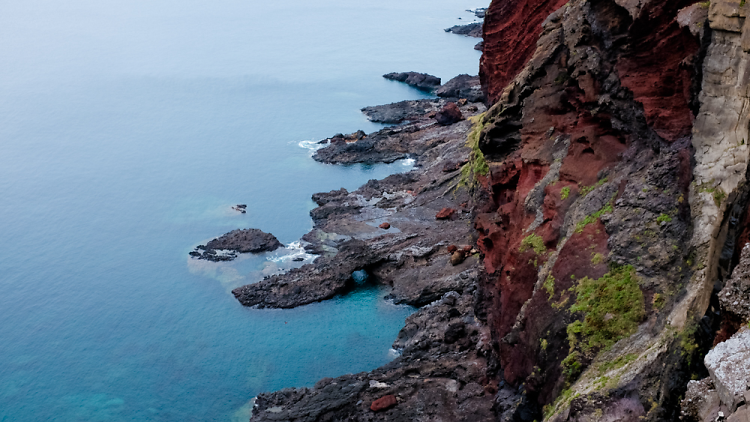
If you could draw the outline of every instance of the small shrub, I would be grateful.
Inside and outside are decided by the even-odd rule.
[[[554,289],[555,279],[551,274],[549,275],[548,275],[544,283],[543,284],[544,289],[547,291],[548,295],[549,295],[548,300],[552,299],[554,295]]]
[[[669,215],[662,213],[661,215],[657,217],[657,223],[661,224],[663,222],[667,222],[667,223],[672,221],[672,217],[669,216]]]
[[[546,248],[542,237],[533,233],[523,239],[519,248],[519,252],[523,253],[532,248],[537,255],[541,255],[546,252]]]
[[[481,132],[485,125],[484,119],[485,113],[468,118],[473,124],[472,129],[467,137],[466,145],[471,149],[469,157],[469,162],[462,167],[461,171],[461,175],[458,186],[473,186],[476,182],[477,175],[486,175],[489,171],[489,166],[485,159],[484,155],[479,146],[479,140]]]
[[[566,187],[568,186],[561,188],[561,199],[564,200],[568,198],[570,193],[570,187]]]

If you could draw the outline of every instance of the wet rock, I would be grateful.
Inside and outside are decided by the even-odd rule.
[[[463,35],[472,37],[481,38],[482,37],[483,23],[479,22],[463,25],[456,25],[450,28],[445,29],[445,32],[447,32],[459,35]]]
[[[205,248],[215,250],[219,249],[236,251],[240,253],[256,253],[273,251],[284,246],[272,234],[264,232],[258,229],[250,228],[252,229],[240,229],[234,230],[226,234],[207,243]]]
[[[391,226],[388,222],[384,222],[379,225],[379,228],[386,230],[388,230]]]
[[[390,73],[382,76],[387,79],[405,83],[409,85],[422,90],[431,91],[439,87],[441,83],[441,79],[437,77],[428,74],[415,72],[403,72],[399,73]]]
[[[236,258],[238,253],[257,253],[273,251],[284,246],[272,234],[264,232],[258,229],[237,229],[210,241],[205,245],[200,245],[193,251],[188,254],[192,257],[216,262],[225,261],[230,261]]]
[[[452,102],[448,102],[435,116],[435,118],[440,125],[447,126],[451,125],[460,121],[464,118],[460,110],[456,104]]]
[[[445,220],[449,219],[455,214],[456,210],[452,208],[447,208],[447,207],[442,209],[436,214],[435,218],[438,220]]]
[[[458,98],[465,99],[470,102],[483,102],[485,98],[482,89],[480,81],[478,76],[471,76],[466,74],[462,74],[453,78],[450,80],[436,91],[436,96],[447,98]]]
[[[371,411],[378,412],[383,411],[391,408],[397,405],[397,401],[395,395],[387,395],[374,401],[373,401],[370,407]]]

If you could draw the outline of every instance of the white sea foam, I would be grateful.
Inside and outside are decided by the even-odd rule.
[[[312,141],[308,140],[306,141],[301,141],[297,144],[302,148],[304,148],[314,152],[326,146],[325,144],[319,144],[318,141]]]
[[[280,249],[269,255],[268,260],[274,262],[290,262],[296,258],[303,258],[304,261],[310,261],[314,259],[315,255],[307,253],[300,241],[295,241],[287,245],[284,249]]]
[[[415,159],[411,158],[406,159],[402,160],[401,164],[404,166],[414,166],[415,162]]]

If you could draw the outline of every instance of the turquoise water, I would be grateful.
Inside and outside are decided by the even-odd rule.
[[[235,228],[256,227],[275,234],[284,244],[294,243],[310,228],[311,193],[344,187],[354,189],[369,179],[408,169],[408,162],[379,166],[330,166],[313,162],[305,143],[343,132],[378,130],[359,113],[359,107],[425,96],[414,89],[380,78],[389,71],[419,70],[447,78],[460,73],[476,73],[479,53],[472,49],[476,40],[443,33],[442,28],[473,19],[464,9],[487,6],[469,1],[239,1],[91,0],[0,2],[0,366],[0,421],[246,421],[249,400],[259,392],[291,386],[309,386],[322,377],[372,369],[391,360],[390,345],[411,309],[382,301],[383,292],[372,286],[341,298],[292,310],[253,310],[238,305],[229,290],[293,265],[290,259],[303,253],[293,248],[223,264],[189,260],[187,254],[196,245]],[[230,205],[248,203],[248,214],[233,213]]]

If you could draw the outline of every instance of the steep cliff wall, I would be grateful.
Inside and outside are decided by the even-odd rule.
[[[490,196],[475,222],[488,276],[484,295],[490,304],[490,324],[505,383],[540,407],[546,405],[547,419],[586,420],[597,412],[629,416],[611,420],[675,419],[678,399],[696,365],[695,325],[707,309],[716,267],[715,251],[724,248],[724,194],[735,191],[745,172],[746,153],[738,135],[725,139],[722,134],[744,114],[742,101],[726,98],[745,70],[725,52],[740,45],[727,45],[726,36],[707,30],[708,5],[688,0],[671,2],[614,0],[574,1],[561,5],[494,1],[488,10],[482,80],[493,106],[484,117],[479,145],[490,168],[483,182]],[[510,405],[498,408],[502,418],[519,419],[519,408]],[[555,10],[536,27],[530,10],[542,13],[548,6]],[[718,143],[718,152],[706,147]]]

